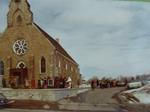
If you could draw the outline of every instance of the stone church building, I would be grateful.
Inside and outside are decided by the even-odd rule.
[[[50,35],[40,28],[33,20],[33,14],[30,9],[30,6],[27,0],[11,0],[9,7],[9,11],[7,17],[7,27],[3,33],[1,34],[0,41],[0,71],[1,83],[5,83],[5,87],[10,87],[10,83],[12,82],[17,83],[19,87],[24,87],[27,83],[29,87],[36,88],[37,88],[41,79],[43,80],[47,78],[51,79],[52,83],[51,83],[53,86],[56,76],[57,78],[62,77],[67,79],[67,78],[71,79],[72,87],[76,87],[80,78],[79,71],[79,66],[75,60],[71,57],[59,43],[58,40],[53,39]]]

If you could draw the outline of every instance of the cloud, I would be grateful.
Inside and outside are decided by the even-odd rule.
[[[5,28],[3,27],[6,27],[6,14],[8,10],[7,6],[8,8],[7,4],[8,6],[7,2],[8,4],[8,0],[0,0],[0,9],[1,7],[0,13],[1,17],[0,15],[0,32],[2,32]]]
[[[45,30],[54,37],[60,37],[61,43],[64,47],[79,64],[81,69],[81,73],[85,75],[87,79],[88,78],[93,76],[90,75],[109,76],[113,76],[113,77],[124,74],[127,75],[143,73],[148,73],[150,70],[149,66],[150,60],[149,61],[150,53],[150,45],[149,47],[150,39],[150,31],[149,33],[150,25],[150,14],[149,16],[150,8],[150,4],[139,2],[116,1],[110,0],[109,1],[103,0],[78,0],[74,1],[66,0],[33,0],[28,2],[30,2],[32,11],[34,12],[34,20]],[[4,19],[6,11],[6,5],[4,5],[4,11],[0,11],[2,21],[0,23],[4,23],[5,23]],[[6,24],[2,24],[0,27],[1,30]],[[4,4],[4,0],[2,0]]]

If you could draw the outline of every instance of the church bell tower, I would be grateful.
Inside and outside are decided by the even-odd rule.
[[[33,23],[33,14],[30,9],[30,6],[27,0],[11,0],[9,7],[9,11],[7,17],[7,25],[9,29],[9,27],[20,26],[25,25],[29,25]]]

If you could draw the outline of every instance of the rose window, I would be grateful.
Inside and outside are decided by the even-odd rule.
[[[19,40],[18,40],[14,43],[13,47],[13,51],[18,55],[22,55],[26,53],[27,49],[27,42],[23,39]]]

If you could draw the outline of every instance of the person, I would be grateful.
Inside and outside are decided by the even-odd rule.
[[[44,81],[42,77],[40,81],[41,89],[45,88],[44,87]]]
[[[41,89],[41,84],[39,79],[38,82],[38,88]]]
[[[59,80],[60,80],[60,85],[59,83],[60,87],[60,88],[64,88],[64,78],[61,76]]]
[[[35,79],[33,79],[29,82],[31,83],[31,88],[34,89],[35,89],[36,85],[35,87]]]
[[[95,87],[94,80],[92,80],[91,83],[91,87],[94,91]]]
[[[51,88],[53,83],[52,82],[51,78],[49,77],[47,77],[47,88]]]
[[[71,77],[68,77],[67,82],[66,80],[67,86],[67,88],[72,88],[72,81]]]
[[[56,76],[54,79],[54,88],[59,88],[59,77]]]
[[[96,82],[96,86],[98,89],[99,85],[99,80],[97,78]]]
[[[29,81],[28,79],[25,79],[25,88],[28,89],[29,89],[30,86]]]
[[[12,79],[8,82],[10,83],[10,87],[14,89],[16,88],[15,82],[14,79]]]
[[[43,82],[44,86],[43,84],[44,89],[47,89],[47,84],[48,86],[47,82],[47,78],[45,76],[44,78],[44,84]]]

